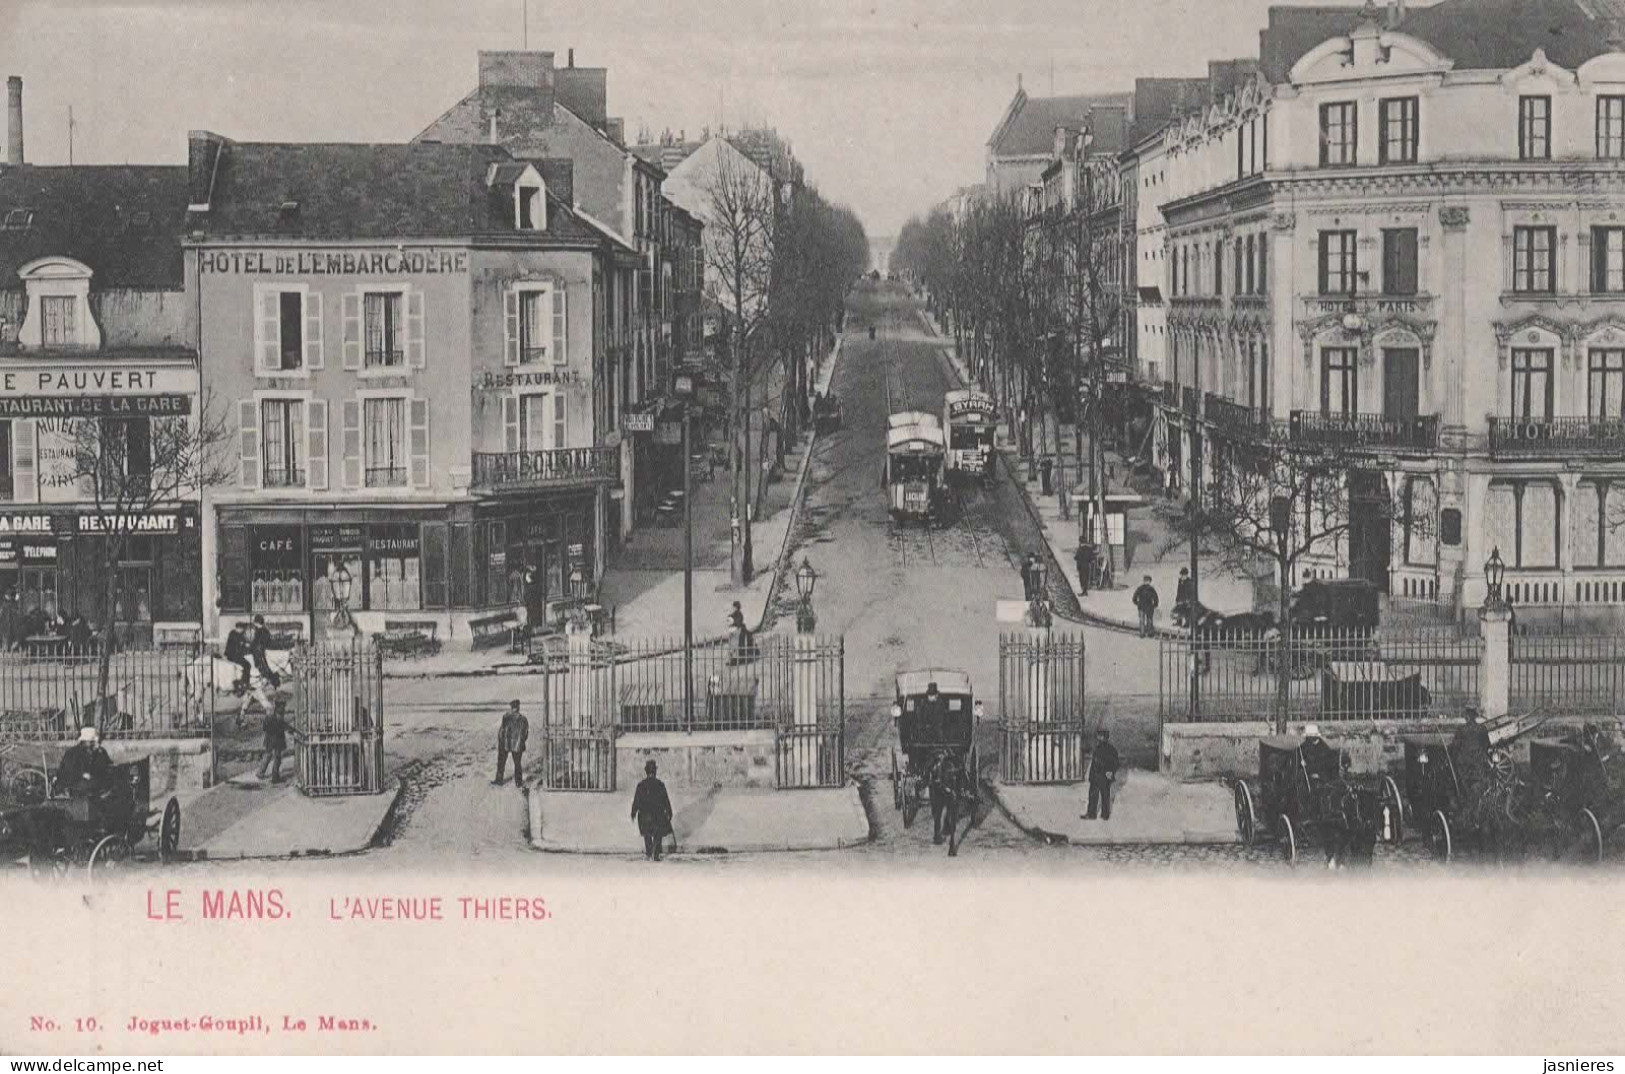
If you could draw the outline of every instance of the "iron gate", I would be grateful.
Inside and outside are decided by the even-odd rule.
[[[1046,632],[1000,636],[1000,684],[1001,780],[1008,783],[1068,783],[1083,779],[1086,771],[1085,740],[1086,711],[1084,642],[1081,635]]]
[[[359,643],[346,647],[300,645],[292,659],[294,748],[298,789],[313,797],[380,793],[384,788],[383,753],[384,717],[382,656],[373,646]]]

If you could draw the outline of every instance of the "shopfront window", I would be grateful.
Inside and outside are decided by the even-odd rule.
[[[303,533],[299,526],[261,526],[252,528],[250,594],[251,610],[258,612],[283,613],[296,613],[305,610],[305,580],[303,568]]]
[[[310,530],[311,553],[310,588],[313,611],[329,614],[337,608],[333,582],[342,567],[353,581],[346,607],[353,611],[362,607],[363,593],[359,582],[363,574],[363,528],[357,524],[314,527]]]
[[[486,525],[485,564],[485,589],[486,599],[491,605],[511,601],[509,593],[507,531],[506,520],[490,520]]]
[[[372,526],[368,552],[367,607],[372,610],[414,610],[422,607],[421,562],[421,544],[418,524]]]

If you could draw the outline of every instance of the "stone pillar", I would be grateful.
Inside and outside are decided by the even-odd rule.
[[[613,722],[614,712],[604,707],[605,694],[599,670],[594,667],[591,636],[588,631],[574,629],[573,624],[567,636],[568,691],[565,703],[568,707],[568,725],[577,728],[604,726]]]
[[[1450,205],[1440,209],[1439,218],[1443,233],[1443,277],[1438,288],[1440,308],[1436,314],[1437,331],[1433,351],[1433,384],[1442,387],[1442,404],[1441,426],[1459,433],[1465,424],[1466,365],[1465,310],[1469,282],[1466,261],[1469,214],[1466,206]]]
[[[1499,599],[1491,599],[1479,611],[1482,646],[1479,671],[1479,708],[1482,719],[1491,720],[1505,716],[1509,710],[1510,651],[1509,610]]]
[[[819,676],[818,638],[810,633],[797,633],[794,637],[792,674],[793,690],[793,721],[799,727],[815,727],[818,723]]]

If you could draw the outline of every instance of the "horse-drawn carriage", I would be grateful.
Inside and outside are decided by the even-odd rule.
[[[910,826],[922,802],[930,803],[935,844],[948,840],[950,857],[957,854],[958,823],[962,815],[973,815],[979,800],[979,754],[973,738],[983,705],[974,699],[969,676],[960,670],[931,669],[898,673],[895,680],[896,697],[891,710],[901,745],[892,750],[892,772],[895,808],[902,813],[905,827]]]
[[[146,758],[112,765],[105,780],[89,794],[68,795],[54,784],[49,766],[26,768],[0,789],[0,853],[6,860],[26,865],[32,872],[62,876],[82,865],[93,877],[131,861],[152,840],[149,850],[164,862],[174,859],[179,846],[181,812],[178,800],[171,796],[160,811],[153,807],[150,790],[150,760]]]
[[[1547,827],[1552,831],[1552,856],[1562,859],[1573,858],[1593,863],[1602,861],[1608,846],[1625,828],[1625,776],[1615,755],[1618,745],[1598,725],[1588,723],[1576,733],[1557,740],[1538,740],[1530,743],[1531,779],[1539,793]]]
[[[1471,719],[1455,732],[1403,735],[1404,756],[1402,817],[1406,828],[1424,831],[1434,859],[1448,861],[1471,849],[1486,854],[1503,854],[1511,842],[1524,843],[1531,812],[1536,803],[1532,785],[1517,774],[1510,747],[1513,740],[1534,730],[1544,719],[1535,715],[1509,716],[1493,720]]]
[[[815,429],[819,435],[827,435],[839,430],[843,422],[843,412],[839,399],[832,393],[816,396],[812,408]]]
[[[1349,774],[1350,755],[1326,743],[1311,726],[1304,737],[1278,736],[1259,740],[1259,777],[1254,785],[1243,779],[1235,782],[1234,803],[1239,836],[1244,844],[1253,845],[1266,835],[1275,837],[1287,862],[1296,862],[1302,847],[1312,839],[1324,845],[1328,867],[1370,862],[1376,842],[1396,842],[1402,837],[1401,798],[1397,785],[1390,776],[1358,781]]]

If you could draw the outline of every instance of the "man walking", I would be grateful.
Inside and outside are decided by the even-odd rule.
[[[226,660],[240,666],[240,674],[233,688],[233,692],[240,696],[249,689],[252,672],[252,666],[249,659],[249,642],[241,622],[233,624],[226,640],[224,654]]]
[[[528,738],[528,721],[521,711],[521,702],[516,699],[511,701],[509,709],[503,716],[499,730],[498,745],[498,768],[492,785],[502,785],[505,781],[506,762],[509,755],[513,758],[515,786],[523,790],[522,756],[525,750]]]
[[[1109,732],[1102,726],[1097,732],[1095,747],[1091,758],[1089,775],[1088,808],[1082,819],[1096,819],[1109,820],[1111,815],[1111,796],[1119,761],[1118,753],[1109,741]]]
[[[1192,604],[1194,593],[1194,583],[1187,568],[1181,567],[1178,578],[1174,608],[1174,621],[1177,626],[1185,627],[1196,618],[1196,610]]]
[[[671,824],[673,812],[666,788],[657,777],[657,764],[651,759],[645,765],[646,777],[637,785],[631,808],[631,818],[636,821],[643,839],[646,859],[660,861],[664,838],[673,832]]]
[[[1159,597],[1153,585],[1151,575],[1145,575],[1141,584],[1133,594],[1133,602],[1139,613],[1140,637],[1150,637],[1154,635],[1154,618],[1159,602]]]
[[[281,783],[280,764],[287,747],[286,733],[287,725],[277,708],[273,708],[264,717],[262,724],[264,739],[264,755],[258,770],[258,778],[263,781],[268,778],[274,783]]]

